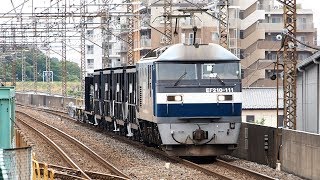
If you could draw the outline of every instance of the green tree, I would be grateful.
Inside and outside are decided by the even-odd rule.
[[[33,68],[33,58],[37,58],[37,81],[42,81],[43,79],[43,73],[46,69],[46,55],[40,51],[39,50],[35,51],[35,55],[32,50],[24,53],[25,63],[26,81],[32,81],[34,77]],[[77,63],[67,61],[67,80],[70,81],[79,81],[80,79],[80,68]],[[60,61],[56,58],[50,58],[50,70],[53,71],[54,77],[53,75],[53,80],[56,81],[62,81],[62,62]],[[17,57],[16,64],[17,80],[21,82],[22,76],[22,57],[20,53]],[[7,77],[11,77],[11,67],[10,65],[7,69]]]

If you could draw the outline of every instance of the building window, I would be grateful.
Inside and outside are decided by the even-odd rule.
[[[254,123],[255,118],[254,115],[247,115],[246,118],[246,122]]]
[[[87,17],[87,22],[92,23],[93,21],[93,17]]]
[[[276,36],[278,35],[272,34],[271,39],[271,41],[278,41]]]
[[[283,127],[283,123],[284,115],[278,115],[278,127]]]
[[[94,30],[87,30],[87,36],[93,36],[94,32]]]
[[[189,37],[187,42],[188,42],[189,45],[193,44],[193,43],[194,34],[193,33],[189,33]]]
[[[273,52],[268,52],[266,58],[267,56],[267,60],[276,60],[277,58],[277,54]]]
[[[272,17],[271,19],[271,23],[281,23],[281,18],[279,17]]]
[[[216,32],[212,32],[211,36],[212,40],[212,42],[217,43],[219,42],[219,34]]]
[[[240,39],[244,39],[244,31],[242,30],[240,30]]]
[[[297,26],[298,24],[298,29],[302,29],[303,30],[307,28],[307,19],[304,17],[300,18],[298,20]]]
[[[94,54],[94,45],[87,45],[87,54]]]
[[[94,69],[94,59],[87,59],[87,68],[90,69]]]

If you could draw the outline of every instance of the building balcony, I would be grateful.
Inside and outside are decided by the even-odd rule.
[[[189,45],[192,45],[194,40],[193,38],[185,38],[184,41],[182,39],[182,43]],[[195,43],[200,44],[201,44],[201,38],[196,38],[195,41]]]
[[[240,19],[229,19],[229,27],[230,29],[239,28],[241,21]]]
[[[199,29],[203,26],[202,22],[196,21],[195,20],[194,25],[191,19],[189,18],[184,19],[186,20],[181,20],[180,23],[180,28],[185,29],[191,29],[195,26],[197,26],[198,30]]]
[[[253,4],[259,0],[246,0],[241,2],[241,7],[240,5],[241,10],[245,10],[251,6]]]
[[[307,24],[309,23],[301,23],[297,22],[297,32],[314,32],[316,31],[314,27],[314,24],[313,23]]]
[[[265,10],[267,12],[276,12],[280,10],[282,10],[282,13],[283,11],[282,7],[283,9],[283,6],[282,5],[278,6],[264,5],[262,4],[258,6],[258,9],[261,10]]]
[[[258,28],[260,29],[264,29],[266,33],[267,32],[278,32],[280,35],[280,33],[283,29],[284,25],[283,23],[259,23]]]
[[[190,2],[194,4],[198,4],[196,5],[201,6],[208,5],[208,4],[213,2],[213,0],[188,0],[190,1],[188,2],[184,2],[186,1],[173,0],[172,2],[173,6],[175,6],[179,5],[179,7],[190,7],[190,3],[189,2]],[[164,1],[155,0],[151,0],[148,2],[148,6],[162,6],[163,8],[164,4]]]
[[[245,30],[253,24],[257,22],[258,20],[265,19],[265,11],[263,10],[256,10],[244,19],[241,22],[241,30]]]
[[[245,57],[242,61],[241,59],[241,63],[243,67],[243,68],[247,68],[253,64],[255,62],[261,59],[265,59],[265,50],[263,49],[258,49],[254,51],[254,52],[247,55]]]
[[[257,44],[257,48],[260,49],[264,49],[266,51],[278,51],[281,46],[281,41],[259,41]]]
[[[229,42],[230,40],[229,44],[229,48],[232,49],[236,49],[240,47],[238,47],[239,41],[239,39],[237,38],[229,38]]]
[[[119,52],[122,53],[127,52],[128,49],[126,45],[121,44]]]
[[[242,81],[243,87],[249,87],[258,80],[260,79],[264,79],[265,77],[265,69],[259,69],[257,70],[256,70],[246,76]]]
[[[245,38],[240,40],[241,45],[241,49],[246,49],[254,43],[258,41],[259,40],[265,39],[265,30],[263,29],[256,29],[256,30]]]
[[[141,39],[140,43],[140,47],[146,49],[146,48],[151,49],[151,39]]]
[[[134,41],[134,48],[135,46],[134,50],[140,50],[147,49],[151,49],[151,39],[149,39],[141,38],[140,40],[136,41]]]

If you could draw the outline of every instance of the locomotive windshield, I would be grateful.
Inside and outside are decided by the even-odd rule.
[[[176,80],[182,77],[183,77],[184,80],[193,80],[197,79],[197,65],[195,64],[184,64],[178,63],[180,64],[165,63],[161,63],[157,65],[159,66],[158,67],[157,71],[158,75],[158,80]]]
[[[187,63],[189,64],[175,63],[158,63],[157,66],[157,80],[180,80],[178,81],[184,80],[217,79],[239,79],[240,77],[240,70],[239,63],[235,62],[231,62],[231,63],[201,63],[193,64]]]
[[[237,63],[214,63],[210,64],[202,64],[202,79],[220,78],[221,79],[238,79],[240,74],[239,68],[239,64]]]

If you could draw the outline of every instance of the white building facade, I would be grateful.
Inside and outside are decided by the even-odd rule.
[[[87,26],[86,31],[85,51],[86,67],[86,76],[91,75],[95,69],[100,69],[104,68],[103,65],[103,60],[106,53],[103,51],[108,51],[109,53],[110,64],[109,67],[115,67],[121,65],[120,58],[120,45],[119,41],[117,37],[119,27],[119,23],[117,23],[118,19],[117,17],[111,17],[109,28],[111,32],[108,34],[106,30],[103,36],[103,28],[107,30],[106,22],[102,22],[103,18],[99,17],[93,18],[87,18],[86,21]]]

